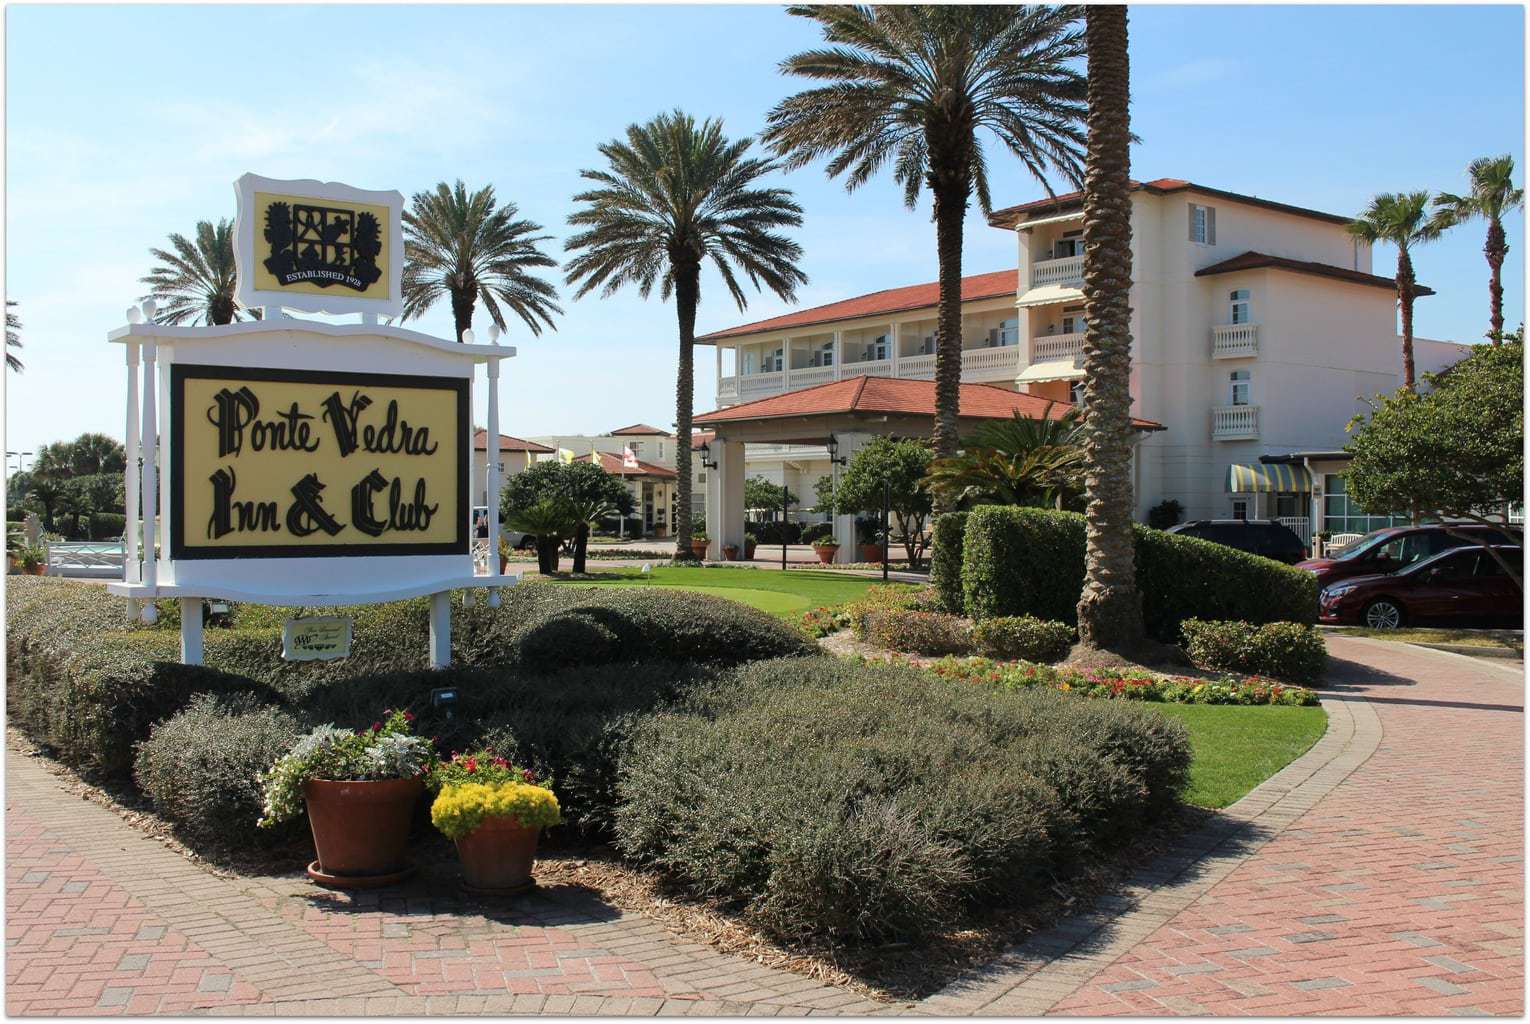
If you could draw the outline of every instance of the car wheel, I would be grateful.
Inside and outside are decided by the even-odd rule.
[[[1363,624],[1369,628],[1381,630],[1390,630],[1399,628],[1403,625],[1405,617],[1402,608],[1395,602],[1389,599],[1381,599],[1368,604],[1362,614]]]

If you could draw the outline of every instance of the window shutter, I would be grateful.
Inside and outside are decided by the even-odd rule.
[[[1216,243],[1216,225],[1215,208],[1211,207],[1206,207],[1206,244],[1214,246]]]
[[[1192,203],[1187,204],[1188,222],[1188,240],[1192,242],[1197,241],[1196,234],[1196,224],[1195,219],[1196,205]]]

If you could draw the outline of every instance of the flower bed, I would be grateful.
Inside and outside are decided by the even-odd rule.
[[[1167,676],[1108,669],[1087,672],[1026,662],[1003,662],[981,657],[947,657],[928,665],[928,670],[944,678],[993,685],[1008,692],[1039,687],[1096,699],[1151,701],[1188,704],[1312,706],[1319,702],[1314,691],[1258,676],[1241,677],[1230,675],[1211,680],[1182,676]]]

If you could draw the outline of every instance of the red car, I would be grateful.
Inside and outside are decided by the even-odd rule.
[[[1343,579],[1366,575],[1393,573],[1445,551],[1475,542],[1476,537],[1485,536],[1493,544],[1521,544],[1523,530],[1518,527],[1508,527],[1503,530],[1477,525],[1452,526],[1449,533],[1442,524],[1396,527],[1375,531],[1348,545],[1332,557],[1310,559],[1296,563],[1296,567],[1316,574],[1320,588]]]
[[[1492,555],[1478,546],[1448,550],[1390,574],[1353,577],[1325,586],[1320,593],[1319,621],[1328,624],[1360,625],[1376,629],[1393,629],[1412,624],[1521,627],[1523,622],[1523,598],[1519,587]],[[1496,545],[1494,549],[1517,575],[1522,578],[1522,548]]]

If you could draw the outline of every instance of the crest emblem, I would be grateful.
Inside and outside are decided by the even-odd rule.
[[[265,267],[283,286],[306,281],[322,288],[339,285],[362,293],[382,275],[377,260],[382,248],[379,223],[373,214],[344,208],[272,201],[265,211],[264,238],[269,247],[269,255],[262,261]]]

